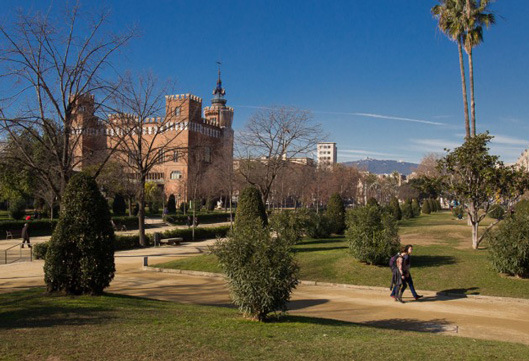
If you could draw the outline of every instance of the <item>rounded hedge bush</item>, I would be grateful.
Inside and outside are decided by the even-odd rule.
[[[100,192],[94,179],[86,174],[80,173],[71,178],[64,193],[60,218],[50,240],[44,267],[46,284],[48,292],[59,292],[69,294],[101,294],[110,283],[114,276],[115,269],[114,260],[114,246],[115,238],[109,210],[105,199]]]
[[[529,214],[515,213],[514,216],[510,217],[503,221],[497,230],[488,236],[489,246],[489,255],[493,266],[498,272],[507,274],[512,276],[529,277]]]
[[[518,213],[529,214],[529,200],[523,199],[525,200],[521,200],[517,203],[516,204],[514,208],[516,213]]]
[[[258,219],[264,227],[267,225],[267,216],[265,208],[262,201],[261,194],[257,188],[251,186],[246,188],[241,192],[237,206],[234,224],[235,227],[249,222],[253,224],[255,223],[254,220]]]
[[[413,210],[411,204],[407,203],[404,203],[402,207],[402,218],[407,219],[414,218],[414,215]]]
[[[26,204],[25,200],[21,198],[17,198],[9,203],[8,213],[11,218],[15,220],[19,220],[23,218],[25,214],[25,208]]]
[[[400,244],[400,239],[398,235],[398,231],[397,222],[391,214],[383,211],[380,207],[367,206],[348,211],[346,237],[349,243],[350,250],[355,258],[362,262],[370,264],[383,265],[387,264],[389,258],[399,250]]]
[[[334,193],[330,198],[327,205],[326,215],[329,221],[330,229],[331,233],[339,234],[343,234],[345,227],[345,207],[343,201],[341,197],[338,193]]]

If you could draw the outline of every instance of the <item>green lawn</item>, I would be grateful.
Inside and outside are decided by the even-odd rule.
[[[456,220],[449,212],[425,215],[418,218],[401,222],[400,232],[402,244],[415,244],[412,262],[412,273],[416,288],[420,290],[446,291],[457,293],[529,298],[529,280],[502,276],[498,274],[491,268],[486,247],[477,251],[471,249],[470,230],[465,221]],[[296,257],[301,269],[301,279],[372,286],[389,286],[391,276],[389,267],[369,266],[357,261],[349,254],[347,241],[341,236],[328,239],[320,240],[306,239],[295,247]],[[221,272],[215,257],[210,254],[167,263],[157,266],[214,272]]]
[[[331,320],[288,316],[278,322],[260,323],[243,319],[233,308],[187,305],[115,295],[71,297],[46,296],[42,288],[0,295],[0,360],[261,360],[394,360],[398,352],[408,352],[404,359],[423,360],[529,360],[529,347],[524,345],[428,334],[376,328]]]

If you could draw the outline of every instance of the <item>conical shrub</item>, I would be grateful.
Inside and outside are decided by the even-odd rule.
[[[61,206],[60,218],[51,238],[44,266],[46,286],[49,292],[60,292],[68,294],[101,294],[110,283],[114,276],[115,269],[114,260],[114,234],[107,202],[100,192],[94,179],[86,174],[80,173],[71,178],[66,188]]]
[[[341,197],[338,193],[334,193],[330,198],[328,202],[327,207],[326,215],[329,220],[331,233],[339,234],[343,234],[345,227],[345,207],[343,201]]]
[[[258,189],[253,187],[249,186],[242,191],[240,195],[237,207],[234,225],[236,228],[240,225],[249,223],[253,224],[256,219],[260,219],[261,223],[265,226],[267,225],[267,217],[265,208],[262,201],[261,195]]]

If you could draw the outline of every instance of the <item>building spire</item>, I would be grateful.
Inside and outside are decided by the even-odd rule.
[[[223,87],[222,88],[221,71],[221,62],[217,61],[218,67],[218,77],[217,84],[213,92],[214,97],[212,101],[212,103],[220,103],[224,105],[226,102],[225,98],[224,100],[225,91]]]

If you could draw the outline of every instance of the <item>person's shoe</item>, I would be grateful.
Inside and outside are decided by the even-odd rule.
[[[406,302],[401,299],[403,298],[398,297],[400,298],[396,298],[397,301],[404,304]]]
[[[30,245],[28,245],[28,248],[32,248],[32,246]],[[422,296],[421,295],[421,297],[422,297]]]
[[[417,300],[418,300],[424,296],[422,295],[418,295],[414,297],[416,301]]]

